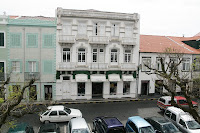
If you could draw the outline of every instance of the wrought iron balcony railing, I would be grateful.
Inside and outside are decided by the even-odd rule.
[[[40,79],[40,72],[24,72],[24,78],[25,80],[29,80],[33,79],[38,80]]]

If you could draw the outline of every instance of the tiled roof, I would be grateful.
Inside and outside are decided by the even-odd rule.
[[[147,35],[140,35],[140,52],[149,52],[160,53],[164,53],[166,49],[167,48],[176,49],[179,53],[192,54],[200,54],[200,51],[191,47],[186,44],[185,44],[181,41],[192,40],[196,40],[200,37],[189,37],[191,38],[183,37],[179,37],[165,36]]]

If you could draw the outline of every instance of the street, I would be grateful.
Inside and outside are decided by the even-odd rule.
[[[74,108],[78,109],[82,112],[83,116],[92,128],[92,119],[98,116],[113,116],[117,117],[125,126],[126,120],[127,122],[128,117],[138,115],[144,118],[144,117],[155,116],[161,116],[162,114],[158,108],[156,106],[156,100],[152,101],[142,101],[122,102],[102,103],[77,104],[68,104],[64,105],[70,108]],[[38,128],[43,124],[39,121],[39,117],[38,113],[40,112],[38,112],[34,114],[28,114],[18,119],[16,119],[20,122],[26,122],[33,126],[36,133],[38,132]],[[61,133],[65,133],[64,132],[65,129],[66,131],[67,123],[59,123],[61,129]]]

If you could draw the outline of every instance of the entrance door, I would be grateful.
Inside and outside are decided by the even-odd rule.
[[[163,82],[162,80],[156,80],[155,83],[155,94],[162,94],[163,92],[163,84],[162,86]]]
[[[103,82],[99,83],[93,82],[92,85],[92,98],[103,98]]]
[[[44,85],[45,93],[45,100],[51,100],[52,98],[52,85]]]
[[[36,85],[32,85],[29,89],[29,99],[32,100],[37,100],[37,92]]]
[[[149,81],[141,81],[141,95],[148,95],[149,87]]]

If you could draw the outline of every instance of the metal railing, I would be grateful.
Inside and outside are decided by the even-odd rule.
[[[24,78],[25,80],[29,80],[33,79],[38,80],[40,79],[40,72],[24,72]]]

